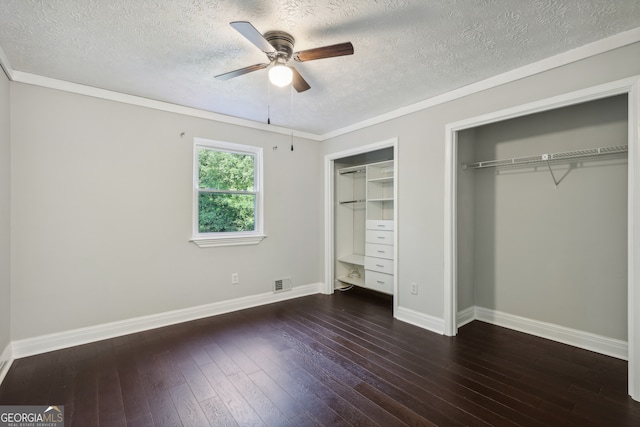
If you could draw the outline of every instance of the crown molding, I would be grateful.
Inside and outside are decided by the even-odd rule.
[[[492,88],[528,77],[628,45],[640,42],[640,27],[638,27],[582,46],[492,77],[468,85],[389,112],[324,134],[319,134],[297,131],[286,128],[184,106],[169,103],[65,81],[15,70],[12,67],[4,51],[0,45],[0,64],[11,81],[60,90],[83,95],[169,112],[275,133],[294,136],[320,142],[426,109]]]
[[[7,56],[2,47],[1,45],[0,47],[0,67],[4,72],[7,76],[8,79],[13,81],[13,69]]]
[[[582,46],[556,55],[486,79],[427,99],[346,127],[320,135],[320,140],[322,141],[378,124],[429,108],[505,84],[509,83],[547,71],[603,53],[635,43],[640,42],[640,27],[639,27]]]
[[[29,73],[13,70],[10,79],[15,82],[33,85],[97,98],[168,112],[250,128],[275,133],[298,137],[320,142],[320,135],[298,131],[274,125],[270,125],[246,119],[221,114],[203,110],[137,96],[80,84]]]

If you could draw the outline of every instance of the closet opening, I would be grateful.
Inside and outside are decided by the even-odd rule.
[[[639,317],[640,309],[637,247],[640,240],[637,223],[640,194],[636,181],[638,176],[639,116],[638,78],[632,78],[447,125],[445,176],[445,334],[454,336],[459,328],[474,320],[484,321],[626,360],[629,368],[629,395],[640,401]]]
[[[332,293],[337,290],[347,292],[352,289],[364,289],[392,296],[395,309],[397,292],[396,277],[397,253],[396,233],[397,207],[396,198],[397,190],[396,139],[363,147],[359,149],[334,154],[326,158],[327,165],[326,170],[330,180],[326,184],[330,220],[326,240],[330,249],[327,256],[326,293]]]
[[[624,94],[462,130],[458,133],[457,226],[457,295],[458,327],[474,319],[500,324],[626,360],[627,318],[627,128],[627,95]],[[548,330],[539,333],[541,326]]]

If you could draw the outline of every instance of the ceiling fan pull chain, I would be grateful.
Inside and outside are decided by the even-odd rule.
[[[270,117],[270,109],[271,91],[271,86],[268,80],[267,79],[268,93],[268,113],[267,124],[269,125],[271,124]]]
[[[292,109],[293,99],[293,85],[290,85],[290,113],[289,122],[291,130],[291,151],[294,151],[293,140],[293,126],[292,115],[293,107]]]

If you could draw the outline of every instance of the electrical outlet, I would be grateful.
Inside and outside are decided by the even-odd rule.
[[[232,273],[231,278],[231,283],[234,284],[238,284],[239,282],[239,274],[237,273]]]
[[[411,294],[416,295],[418,294],[418,286],[416,282],[411,282]]]

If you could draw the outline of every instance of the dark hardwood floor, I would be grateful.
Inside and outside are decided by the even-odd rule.
[[[627,362],[476,321],[462,328],[456,338],[440,336],[391,318],[391,298],[356,289],[331,296],[316,295],[16,360],[0,388],[0,404],[64,405],[66,426],[315,426],[321,425],[398,426],[516,426],[640,426],[640,404],[627,397]]]

